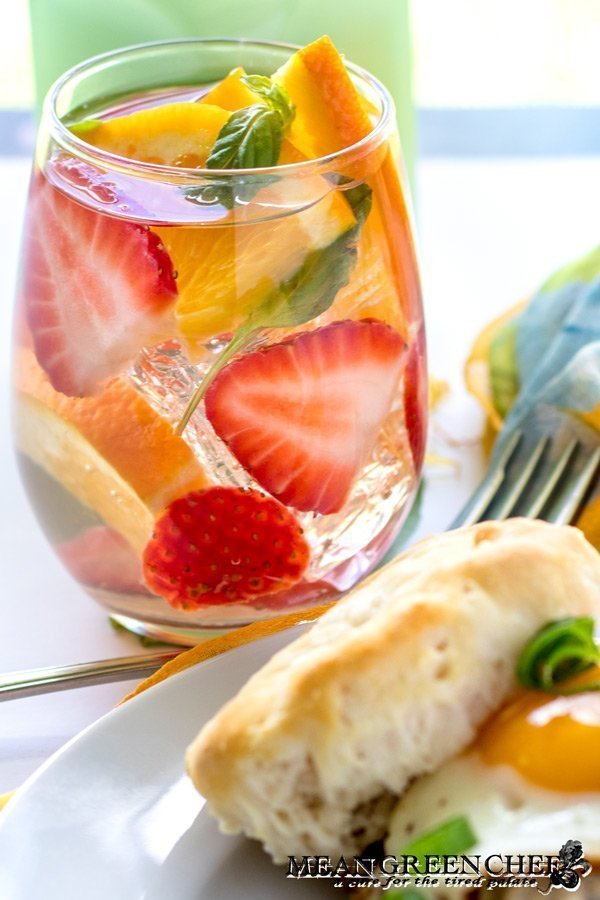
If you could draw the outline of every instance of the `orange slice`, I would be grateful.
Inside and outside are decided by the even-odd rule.
[[[295,54],[272,78],[285,87],[296,107],[296,118],[282,151],[280,163],[298,162],[312,156],[326,155],[361,138],[371,130],[372,126],[367,110],[372,110],[370,104],[356,90],[337,51],[329,38],[324,37]],[[320,317],[315,327],[346,317],[375,317],[386,321],[402,333],[406,333],[406,324],[396,292],[381,216],[375,206],[361,236],[357,262],[350,284],[340,291],[331,309]],[[204,102],[212,102],[232,111],[261,100],[240,79],[246,74],[243,68],[236,68],[204,98]]]
[[[133,387],[120,378],[112,379],[101,394],[84,398],[71,398],[54,391],[30,349],[19,349],[16,362],[17,401],[15,411],[17,446],[23,452],[87,506],[97,512],[106,523],[117,530],[139,551],[143,548],[151,532],[156,514],[176,497],[207,484],[203,471],[188,445],[175,434],[170,423],[158,415]]]
[[[233,112],[259,102],[264,102],[261,97],[245,85],[241,79],[246,73],[242,67],[236,67],[226,77],[201,98],[200,104],[211,104]]]
[[[214,104],[232,112],[264,100],[244,84],[241,79],[247,74],[243,67],[236,67],[227,76],[202,98],[200,102]],[[324,48],[333,68],[339,72],[339,55],[328,38],[323,38],[306,49],[309,67],[313,57]],[[316,110],[310,109],[308,101],[302,104],[301,118],[305,127],[308,122],[308,129],[302,127],[302,121],[296,125],[296,131],[311,131],[310,120],[314,121]],[[359,95],[359,102],[370,123],[370,116],[377,117],[377,111],[372,102],[366,97]],[[312,87],[313,94],[312,98],[321,109],[322,119],[327,118],[327,109],[323,109],[323,101],[317,90],[309,84],[309,93]],[[273,78],[283,85],[285,79],[298,80],[298,74],[290,76],[284,72],[285,66],[280,69],[281,77],[277,74]],[[296,59],[295,63],[288,62],[290,68],[300,68],[300,62]],[[306,88],[309,73],[306,71],[304,79]],[[311,53],[311,49],[317,47],[317,53]],[[335,133],[337,141],[339,136],[336,128]],[[307,142],[300,140],[298,146]],[[294,92],[299,92],[294,84]],[[353,96],[350,102],[354,103]]]
[[[330,155],[359,141],[372,132],[373,124],[364,101],[347,71],[342,58],[329,38],[325,36],[297,52],[273,75],[273,79],[285,88],[296,108],[296,116],[291,126],[289,138],[298,149],[309,157]],[[374,193],[374,205],[368,226],[373,249],[371,253],[361,253],[365,269],[361,278],[354,277],[344,295],[350,310],[362,302],[360,294],[372,279],[380,282],[378,303],[390,309],[402,302],[408,320],[418,319],[421,314],[420,286],[410,218],[401,177],[396,145],[389,143],[368,152],[357,164],[353,163],[345,173],[357,178],[366,178]],[[382,266],[388,271],[383,279],[377,274]]]
[[[235,330],[249,313],[268,293],[295,273],[311,251],[325,247],[354,225],[355,219],[346,201],[320,178],[312,176],[303,180],[285,181],[263,188],[254,199],[256,203],[271,205],[278,212],[285,203],[293,208],[312,203],[315,197],[322,196],[322,200],[306,209],[271,222],[248,223],[241,227],[232,227],[233,219],[220,227],[156,228],[177,270],[179,297],[175,312],[180,331],[190,344],[209,339],[221,333]],[[205,96],[199,105],[216,103],[231,112],[262,100],[242,83],[244,69],[237,67]],[[296,163],[307,158],[302,150],[286,139],[280,158],[280,164]],[[238,213],[235,222],[244,214]]]
[[[383,224],[378,206],[374,204],[360,235],[356,265],[353,269],[349,283],[339,291],[331,308],[319,318],[318,326],[344,318],[374,318],[387,322],[407,340],[408,334],[407,321],[396,290]]]
[[[357,264],[349,284],[341,290],[328,316],[374,316],[388,322],[406,337],[407,332],[406,319],[420,316],[420,296],[415,255],[410,234],[410,226],[397,166],[391,148],[384,147],[368,154],[350,173],[353,177],[366,177],[374,192],[374,204],[360,239]],[[289,140],[308,157],[327,156],[355,143],[372,132],[373,122],[367,111],[368,106],[351,79],[342,58],[329,38],[325,36],[297,52],[273,75],[273,79],[286,89],[297,111],[289,133]]]
[[[290,128],[289,139],[300,151],[310,158],[328,155],[351,145],[363,138],[372,130],[373,125],[366,111],[364,103],[349,75],[342,58],[329,38],[324,36],[295,53],[273,76],[273,80],[286,89],[296,109],[296,114]]]
[[[301,266],[311,251],[324,248],[355,224],[355,219],[346,201],[321,179],[313,176],[305,180],[299,179],[267,186],[259,192],[255,200],[280,212],[282,202],[301,211],[269,221],[249,223],[237,227],[231,224],[208,227],[161,227],[156,229],[178,273],[178,297],[175,314],[181,334],[192,344],[235,329],[255,306],[259,304],[274,288],[291,277]],[[310,206],[316,196],[323,196],[319,202]]]
[[[103,121],[95,127],[82,129],[80,135],[85,141],[99,148],[130,159],[157,164],[195,168],[204,165],[221,129],[231,113],[214,105],[191,102],[180,102],[171,104],[160,105]]]
[[[249,89],[240,79],[247,74],[242,67],[238,67],[233,70],[207,94],[198,102],[202,104],[209,103],[217,105],[228,111],[233,112],[257,103],[264,103],[264,99],[259,95]],[[279,161],[279,165],[284,165],[301,162],[308,158],[287,139],[284,139]]]

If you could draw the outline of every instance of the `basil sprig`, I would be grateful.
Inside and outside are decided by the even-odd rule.
[[[279,158],[284,135],[284,121],[279,111],[267,105],[259,103],[234,112],[221,129],[206,163],[206,168],[217,169],[242,169],[263,168],[276,165]]]
[[[357,258],[357,241],[360,230],[369,213],[372,202],[372,191],[366,183],[346,191],[345,195],[354,213],[356,223],[327,246],[309,253],[301,267],[289,280],[275,287],[249,315],[242,325],[238,328],[229,344],[215,361],[192,396],[176,429],[178,434],[182,433],[213,380],[226,364],[266,328],[284,328],[295,327],[310,321],[330,307],[337,293],[348,281]]]
[[[573,617],[549,623],[534,635],[522,652],[517,665],[517,678],[524,687],[540,690],[554,694],[572,694],[596,690],[600,690],[600,679],[576,686],[569,684],[570,680],[600,663],[600,649],[594,639],[594,620],[590,617]]]
[[[286,91],[274,83],[266,76],[245,76],[241,79],[252,91],[260,96],[263,101],[235,111],[221,129],[206,163],[206,168],[221,169],[265,168],[277,165],[285,132],[294,118],[295,110]]]
[[[285,134],[295,115],[295,108],[285,90],[271,81],[268,76],[243,76],[242,81],[261,99],[256,103],[233,112],[221,129],[206,162],[206,169],[252,169],[273,167],[278,163]],[[219,203],[227,208],[233,208],[237,202],[246,202],[262,187],[278,179],[275,175],[238,176],[233,180],[226,178],[215,178],[198,188],[186,189],[186,199],[203,204]]]

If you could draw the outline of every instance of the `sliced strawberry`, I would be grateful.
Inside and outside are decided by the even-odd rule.
[[[193,491],[171,503],[156,522],[153,534],[144,551],[143,564],[146,581],[152,591],[165,599],[175,608],[194,609],[203,606],[253,599],[287,589],[299,581],[308,563],[309,549],[300,525],[292,513],[275,500],[257,491],[231,487],[214,486],[205,490]]]
[[[427,376],[425,356],[425,342],[424,335],[422,331],[414,341],[409,352],[405,376],[404,389],[405,421],[410,445],[416,470],[419,471],[423,461],[426,446],[427,430]]]
[[[380,428],[392,405],[404,363],[405,345],[400,335],[384,322],[372,319],[358,321],[339,321],[313,331],[299,334],[287,341],[252,352],[233,361],[215,379],[205,396],[207,415],[217,434],[225,441],[244,468],[270,493],[286,504],[300,510],[312,510],[325,514],[339,511],[345,503],[354,481],[372,453]]]
[[[148,593],[143,581],[141,560],[129,543],[117,532],[107,526],[95,526],[87,529],[78,537],[55,547],[57,554],[72,576],[81,583],[96,588],[126,593]]]
[[[28,324],[31,330],[37,358],[56,390],[71,396],[93,394],[104,379],[117,373],[132,360],[143,345],[164,330],[164,317],[177,293],[171,262],[158,237],[145,227],[105,215],[79,204],[38,175],[32,183],[26,227],[23,286]]]

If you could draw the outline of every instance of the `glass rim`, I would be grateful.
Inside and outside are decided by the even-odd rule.
[[[93,56],[67,70],[51,86],[44,101],[42,123],[46,118],[50,135],[61,148],[86,161],[99,164],[108,169],[146,176],[191,181],[219,178],[235,179],[269,175],[317,174],[329,170],[341,160],[346,166],[365,155],[373,145],[385,139],[387,130],[394,113],[394,102],[389,92],[382,82],[365,69],[344,59],[344,63],[349,72],[364,82],[374,91],[381,103],[379,118],[369,133],[349,146],[324,156],[276,166],[240,169],[190,168],[144,162],[127,158],[93,146],[74,134],[57,114],[57,102],[61,92],[72,79],[120,57],[158,47],[174,47],[193,44],[206,45],[232,44],[247,47],[276,48],[293,51],[301,49],[299,45],[283,42],[255,39],[222,37],[208,38],[192,38],[159,40],[130,45]]]

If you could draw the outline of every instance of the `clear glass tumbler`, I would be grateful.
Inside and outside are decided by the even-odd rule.
[[[22,477],[42,527],[60,559],[85,590],[128,626],[147,634],[193,643],[208,629],[228,628],[307,607],[347,590],[377,563],[396,535],[414,499],[423,457],[426,426],[426,365],[420,287],[392,102],[384,86],[350,63],[346,66],[372,122],[371,130],[352,145],[315,159],[297,151],[292,130],[278,167],[242,170],[200,168],[192,153],[167,166],[152,158],[134,160],[86,142],[85,130],[114,117],[191,100],[198,103],[235,67],[270,76],[296,49],[287,45],[229,40],[182,40],[139,46],[100,56],[71,70],[56,83],[45,102],[28,202],[14,333],[14,432]]]

